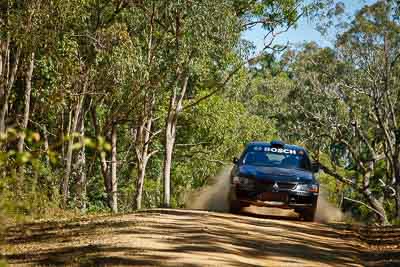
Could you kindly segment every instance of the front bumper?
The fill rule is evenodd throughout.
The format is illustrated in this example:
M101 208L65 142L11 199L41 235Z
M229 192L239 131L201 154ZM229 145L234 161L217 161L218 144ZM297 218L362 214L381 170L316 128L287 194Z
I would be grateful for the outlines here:
M290 209L298 209L312 207L316 206L318 197L318 193L307 192L291 190L282 190L275 192L267 190L250 190L245 188L241 188L237 185L231 185L230 196L229 195L230 201L238 201L242 204L247 205L251 205L269 207L276 207Z

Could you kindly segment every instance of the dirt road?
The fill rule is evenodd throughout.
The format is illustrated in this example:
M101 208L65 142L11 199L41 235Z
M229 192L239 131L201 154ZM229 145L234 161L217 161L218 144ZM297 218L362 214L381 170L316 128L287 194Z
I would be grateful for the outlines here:
M41 265L108 266L125 266L129 265L144 266L310 266L363 266L359 260L359 250L361 246L356 240L352 232L344 229L343 225L329 225L302 222L290 217L279 217L250 214L234 215L201 211L179 210L151 210L144 212L113 217L105 217L75 222L38 223L25 226L23 231L17 227L9 228L6 238L6 244L1 246L0 252L7 260L11 266Z

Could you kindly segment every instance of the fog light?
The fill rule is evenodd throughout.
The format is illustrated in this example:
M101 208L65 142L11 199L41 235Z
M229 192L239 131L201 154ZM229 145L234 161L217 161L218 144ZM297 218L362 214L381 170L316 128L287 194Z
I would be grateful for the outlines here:
M295 189L295 191L304 192L318 193L319 191L319 186L316 184L298 184Z
M249 179L248 178L240 177L239 178L240 184L244 185L248 185L249 183Z
M315 184L311 184L310 186L309 184L308 192L317 193L319 192L319 186Z

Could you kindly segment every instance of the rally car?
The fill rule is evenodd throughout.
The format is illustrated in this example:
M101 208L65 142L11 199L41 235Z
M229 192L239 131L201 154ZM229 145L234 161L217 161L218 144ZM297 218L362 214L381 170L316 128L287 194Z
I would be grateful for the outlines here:
M234 166L231 172L231 188L229 196L230 210L233 213L237 213L244 207L252 205L270 207L277 207L287 209L292 209L300 215L300 217L307 221L313 221L315 215L319 190L319 184L315 177L315 173L318 172L319 166L316 162L311 162L305 149L299 146L286 144L281 141L273 141L271 142L251 142L246 147L240 158L233 158Z

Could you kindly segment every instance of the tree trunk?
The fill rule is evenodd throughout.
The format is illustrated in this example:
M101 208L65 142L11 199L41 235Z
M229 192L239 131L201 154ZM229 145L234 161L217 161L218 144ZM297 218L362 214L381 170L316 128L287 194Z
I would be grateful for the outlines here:
M99 153L100 159L100 166L104 184L105 190L107 197L107 204L110 209L112 209L112 198L111 194L112 190L112 185L109 165L107 161L107 155L106 151L102 151ZM91 109L91 116L93 125L95 132L96 137L102 136L101 135L97 119L96 109L93 106ZM109 139L106 135L106 139L108 143Z
M118 211L118 205L117 184L117 128L115 123L113 123L112 128L112 148L111 169L111 200L112 200L111 204L111 208L113 213L117 213Z
M142 199L146 169L148 161L152 154L157 153L155 152L149 154L149 146L151 134L153 117L153 110L155 103L155 98L153 94L151 95L146 95L145 102L145 106L143 114L140 125L136 131L136 139L135 137L136 149L137 166L138 176L136 186L135 201L136 209L142 209ZM147 48L147 65L149 71L152 63L153 41L153 29L154 23L155 7L154 3L153 3L149 26L150 27L149 32ZM146 105L149 98L151 98L149 102L149 106Z
M107 156L106 152L102 151L100 154L101 168L101 172L102 172L105 189L107 196L107 204L110 209L112 209L112 199L111 194L112 188L111 177L109 168L109 164L107 163L106 156Z
M372 173L370 172L365 173L363 179L363 186L361 187L350 179L344 177L334 170L328 167L321 163L320 164L321 169L327 174L341 182L346 184L352 187L356 191L364 195L367 200L369 204L377 215L380 223L385 225L389 223L387 219L386 211L384 209L383 204L376 199L372 194L369 188L369 176ZM370 170L373 170L372 166Z
M84 112L81 117L80 128L80 141L81 147L78 156L77 161L78 169L77 174L78 172L78 196L80 209L82 213L86 213L87 208L86 197L86 183L87 179L86 174L86 160L85 141L84 143L85 135L85 117Z
M380 213L376 213L378 218L379 223L383 225L389 225L389 222L387 218L386 212L384 208L382 203L375 198L372 194L372 192L368 189L364 189L363 192L363 194L367 199L372 208L373 208Z
M16 78L17 72L19 66L20 50L18 47L15 56L14 63L10 74L9 71L6 71L6 75L5 82L2 86L3 86L5 92L3 93L2 106L0 112L0 133L5 133L6 128L5 121L8 111L8 103L12 88L14 84ZM10 69L10 50L7 44L6 59L7 69Z
M164 191L163 206L167 208L170 207L171 187L171 183L170 178L171 174L172 160L173 151L175 143L176 135L176 129L178 116L182 110L182 105L184 97L185 97L189 79L189 74L184 79L179 97L175 89L170 99L169 109L166 121L165 132L165 138L164 171L163 169L164 177Z
M170 207L170 190L171 186L170 177L171 172L172 160L173 149L175 141L175 132L173 122L169 119L166 126L165 143L164 165L164 192L163 205L166 209Z
M172 163L172 159L173 149L175 141L175 128L177 120L176 121L177 112L175 103L176 101L176 94L174 93L170 100L170 104L165 129L165 134L164 157L164 168L163 172L164 176L164 188L163 207L168 208L170 207L170 193L171 185L170 178Z
M61 130L60 128L61 136L61 144L62 142L61 149L61 158L64 159L65 159L65 135L66 137L64 126L65 128L65 111L66 110L62 109L61 114ZM64 162L62 162L62 163L64 167Z
M111 144L112 148L111 155L111 162L107 162L107 153L103 151L100 154L101 168L105 189L107 196L107 204L111 211L115 213L118 212L118 201L117 188L118 190L117 184L118 180L117 179L117 132L116 126L112 125L112 129Z
M144 183L145 176L147 163L147 159L143 159L145 160L143 162L142 160L138 166L138 176L136 188L136 194L135 198L136 204L136 209L141 209L142 207L142 199Z
M400 151L399 153L400 147L400 142L399 138L400 136L398 136L395 142L396 146L395 155L393 161L395 162L394 167L394 171L393 180L390 185L394 188L395 192L394 191L395 196L396 206L396 217L400 222L400 161L399 157ZM400 131L399 134L400 135Z
M48 151L49 153L49 146L48 133L47 128L45 125L43 128L44 147L45 155L45 162L47 167L50 167L50 161Z
M396 197L395 195L396 203L396 217L400 222L400 183L397 183L397 185L395 189L396 191Z
M65 209L68 200L69 194L69 183L72 166L73 146L74 138L74 134L76 130L77 122L77 117L79 116L78 109L78 104L75 108L75 113L73 121L70 129L71 129L69 133L68 140L66 156L65 161L66 165L65 168L65 172L62 185L62 192L63 200L62 205ZM72 116L72 113L70 113L70 116Z
M149 145L151 136L152 124L153 119L152 116L152 110L148 116L147 122L146 120L143 126L143 123L136 132L137 133L136 138L137 145L136 150L136 154L138 166L138 177L136 187L136 193L135 197L136 205L136 209L142 209L142 199L144 183L145 176L147 164L151 156L158 152L154 151L149 154ZM155 103L152 101L152 105ZM151 110L153 107L151 105Z
M143 194L144 182L146 171L147 164L149 160L152 156L158 152L157 150L149 152L149 148L151 139L154 135L152 135L153 110L155 103L155 98L153 94L150 100L149 105L142 116L140 126L136 130L135 141L136 147L135 147L137 162L138 177L136 186L136 190L135 199L136 209L142 209L142 198Z
M382 202L375 198L370 190L370 180L373 175L375 169L376 163L376 157L374 157L374 160L369 162L365 174L364 172L363 183L363 194L367 199L369 203L375 210L379 212L380 213L376 213L378 218L378 221L383 225L388 225L389 223L388 219Z
M5 93L4 89L4 85L5 83L3 77L3 67L4 59L3 61L4 47L4 43L1 39L0 42L0 102L1 104Z
M66 156L65 161L66 163L65 172L62 184L62 192L63 200L62 205L64 208L66 207L69 195L69 182L71 173L72 165L73 147L74 139L74 135L77 130L78 123L84 100L87 86L88 82L88 77L86 77L83 87L82 94L78 100L75 106L74 111L74 117L72 121L71 132L70 130L69 136ZM71 114L72 117L72 113Z
M29 67L26 72L25 81L25 95L24 112L23 121L21 126L21 130L25 131L20 134L20 136L17 148L18 148L18 152L21 153L24 151L24 142L26 134L27 127L29 122L30 108L30 102L32 86L32 78L34 67L34 60L35 54L31 52L31 55Z

